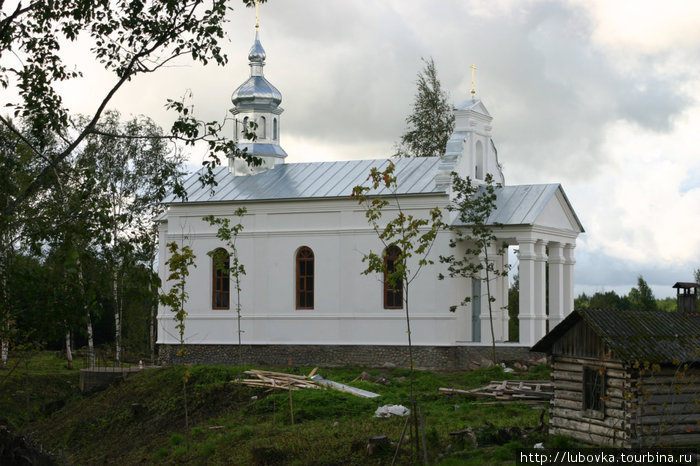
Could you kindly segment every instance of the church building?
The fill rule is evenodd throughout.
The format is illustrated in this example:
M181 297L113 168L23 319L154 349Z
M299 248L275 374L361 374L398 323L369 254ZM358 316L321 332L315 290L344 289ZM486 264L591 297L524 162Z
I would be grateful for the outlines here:
M165 290L173 285L167 281L168 242L191 246L197 258L186 283L188 296L184 338L188 348L186 360L197 363L396 366L408 367L406 319L402 290L393 290L380 274L363 275L365 253L383 253L389 267L396 251L390 246L386 251L357 202L350 198L353 187L365 183L372 167L384 167L390 162L384 159L353 160L338 162L289 163L282 145L282 95L263 75L266 56L257 31L249 56L250 77L233 92L232 100L238 146L264 161L257 168L233 158L215 170L216 187L203 186L196 172L185 182L187 200L170 196L159 226L159 273ZM483 184L487 173L503 186L497 189L497 207L489 220L498 241L518 248L520 286L519 309L519 335L509 335L508 278L500 277L491 279L494 333L500 360L526 358L528 349L573 310L574 251L577 237L584 230L560 185L506 185L491 136L493 119L481 100L473 97L455 108L456 125L442 157L394 159L397 188L395 194L384 188L372 193L390 201L383 218L393 218L397 211L394 199L399 198L403 212L425 219L435 206L443 210L445 221L466 230L470 225L457 225L454 213L446 210L452 198L450 172ZM448 246L455 233L441 230L429 256L436 264L424 267L410 286L411 335L416 367L457 369L490 354L491 333L485 280L447 278L438 281L438 274L448 275L437 257L459 253ZM240 221L233 213L242 206L247 209L235 247L247 274L241 277L241 306L239 334L235 287L215 265L210 252L226 247L216 236L216 228L202 218L209 215ZM158 339L161 361L175 363L179 334L170 308L160 306L158 317ZM250 122L256 122L254 142L244 136ZM504 266L508 255L497 255L495 248L489 256ZM459 305L469 295L471 303Z

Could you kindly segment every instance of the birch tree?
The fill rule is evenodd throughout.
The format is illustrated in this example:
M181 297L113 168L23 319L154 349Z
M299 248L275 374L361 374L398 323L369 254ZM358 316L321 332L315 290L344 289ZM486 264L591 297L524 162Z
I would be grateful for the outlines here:
M447 94L443 89L437 75L436 67L433 58L423 59L424 69L418 73L417 82L417 90L412 111L406 119L407 128L396 148L396 157L425 157L440 156L444 154L447 142L454 128L455 118Z
M118 0L114 1L68 0L36 1L20 0L15 2L0 2L0 86L16 91L19 98L8 103L8 111L19 117L32 119L31 134L37 136L47 133L60 135L62 143L58 150L49 154L33 143L28 146L33 159L39 167L36 175L11 199L0 207L0 223L6 223L13 219L13 215L47 187L53 169L78 150L88 136L95 133L103 114L125 84L142 75L167 71L161 69L175 61L225 65L227 60L220 43L225 37L225 24L230 4L225 0ZM88 45L88 54L108 72L105 92L91 97L94 110L79 126L71 127L69 103L65 102L58 89L61 83L82 77L81 71L72 63L65 62L64 46L79 39ZM202 141L209 142L210 168L217 163L220 154L252 158L235 150L235 144L221 134L222 124L197 120L190 111L183 112L184 107L178 107L178 99L170 99L178 117L168 136L189 142ZM19 130L8 117L0 115L0 126L19 135ZM242 0L239 5L253 6L254 0Z
M95 160L95 179L100 198L106 207L102 218L103 234L101 238L108 261L111 265L112 301L115 325L115 360L120 365L122 353L122 320L123 312L120 285L120 275L128 257L134 253L137 247L154 239L153 217L162 209L160 203L167 191L177 180L180 175L181 159L173 147L169 148L166 140L161 138L162 132L150 119L143 117L136 118L124 123L120 122L118 112L108 111L105 119L97 127L100 133L89 137L81 156ZM156 248L143 248L149 255L148 261L153 264Z

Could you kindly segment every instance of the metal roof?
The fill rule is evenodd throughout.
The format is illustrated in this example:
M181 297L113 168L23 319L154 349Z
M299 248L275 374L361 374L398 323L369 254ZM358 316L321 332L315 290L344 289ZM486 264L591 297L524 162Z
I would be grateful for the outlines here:
M280 164L267 171L249 176L234 176L226 166L220 166L213 171L216 184L212 190L209 186L203 186L199 180L200 170L191 175L184 184L187 194L187 202L212 202L323 198L338 198L349 197L354 186L367 184L367 179L372 167L383 168L390 162L380 159L354 161L298 163ZM436 187L435 178L440 161L440 157L426 157L424 158L401 158L393 160L398 184L396 194L419 194L446 193L446 188ZM183 203L182 199L170 195L164 200L166 204ZM391 193L387 188L380 188L370 194L383 195Z
M256 29L255 39L248 56L251 69L250 77L233 92L231 100L234 105L239 108L268 108L273 109L278 107L282 100L282 95L264 76L263 68L265 64L266 55L259 38L259 33Z
M572 313L536 344L532 347L531 351L550 352L553 344L578 322L582 320L601 338L610 349L612 358L628 362L672 363L675 359L681 362L700 362L700 314L687 314L679 312L579 309Z
M534 225L537 218L559 189L560 190L581 231L585 231L562 189L560 184L537 184L535 185L522 185L504 186L495 190L496 197L495 208L487 220L487 224L492 225L498 224L503 225ZM458 220L454 224L460 226L468 226ZM483 192L484 187L480 189L477 193Z

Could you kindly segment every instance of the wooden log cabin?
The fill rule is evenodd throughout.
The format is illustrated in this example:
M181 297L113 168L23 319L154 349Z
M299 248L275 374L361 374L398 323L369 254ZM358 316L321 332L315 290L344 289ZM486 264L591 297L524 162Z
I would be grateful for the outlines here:
M530 350L551 354L554 394L550 406L549 435L563 434L590 444L619 447L700 446L700 317L699 313L647 311L618 311L581 309L573 312Z

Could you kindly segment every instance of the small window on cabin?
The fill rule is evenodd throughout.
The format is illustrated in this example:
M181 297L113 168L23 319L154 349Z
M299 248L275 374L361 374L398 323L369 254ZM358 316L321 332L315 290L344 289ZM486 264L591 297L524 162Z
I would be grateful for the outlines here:
M259 139L264 139L266 138L266 119L264 116L260 116L258 128L256 133Z
M384 253L384 274L383 278L384 288L384 309L403 309L403 280L399 277L393 275L396 271L396 267L401 251L397 246L389 246Z
M604 369L599 367L588 367L584 366L583 371L583 410L585 414L591 417L601 418L604 417L604 408L605 380Z
M314 309L314 256L313 251L308 247L304 246L298 249L296 257L296 309Z
M229 310L230 284L229 272L230 260L228 252L222 248L217 248L212 255L212 309L225 310Z
M273 118L273 139L276 140L278 139L278 122L276 118Z

